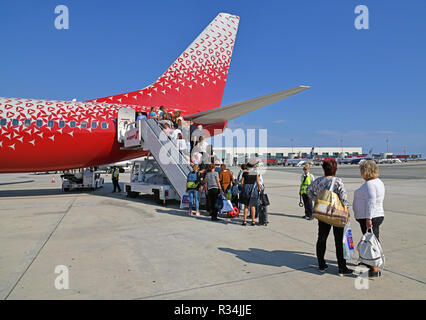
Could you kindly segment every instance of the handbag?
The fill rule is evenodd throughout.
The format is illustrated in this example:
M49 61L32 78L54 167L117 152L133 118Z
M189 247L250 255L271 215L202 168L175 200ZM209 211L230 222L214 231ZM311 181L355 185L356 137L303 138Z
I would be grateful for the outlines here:
M385 263L385 257L381 246L379 241L374 234L371 229L368 229L366 233L363 236L358 244L357 248L359 255L358 261L363 263L367 265L377 267L382 269Z
M187 182L187 186L186 184L187 189L195 189L199 186L198 185L196 182L192 182L191 181Z
M221 193L217 199L216 203L215 204L215 208L220 212L222 210L224 203L225 199L226 200L224 196Z
M262 191L260 194L260 197L263 205L265 206L269 206L270 204L270 202L267 194Z
M322 190L315 201L313 212L313 217L325 223L338 227L344 227L349 219L349 212L348 208L344 205L337 194L332 191L334 187L335 182L335 178L334 176L329 190Z

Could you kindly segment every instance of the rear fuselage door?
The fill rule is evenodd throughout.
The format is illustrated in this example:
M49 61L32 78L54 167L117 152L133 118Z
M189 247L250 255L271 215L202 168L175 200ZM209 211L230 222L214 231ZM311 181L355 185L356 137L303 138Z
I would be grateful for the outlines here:
M128 124L129 124L135 121L135 110L132 108L120 108L118 112L118 116L117 129L118 130L117 134L117 138L120 143L124 142L125 133L128 128Z

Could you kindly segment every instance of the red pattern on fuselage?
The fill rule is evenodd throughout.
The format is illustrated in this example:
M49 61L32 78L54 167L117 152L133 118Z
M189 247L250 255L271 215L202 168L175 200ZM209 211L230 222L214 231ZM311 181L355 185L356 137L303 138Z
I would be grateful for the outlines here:
M118 109L126 106L102 104L81 103L66 101L56 101L25 99L0 98L0 128L1 132L0 141L0 172L25 172L59 170L91 166L134 158L147 154L143 151L131 151L121 150L116 137L116 121ZM2 125L1 119L6 119L6 125ZM92 128L92 123L96 123L96 128ZM144 111L138 106L134 109ZM86 128L81 127L85 121ZM41 126L36 122L41 120ZM31 120L29 125L25 121ZM75 127L71 127L74 121Z
M169 111L180 110L183 116L200 112L220 106L225 85L239 22L239 17L221 12L204 30L154 84L140 90L84 102L57 101L26 99L0 98L0 121L6 120L6 124L2 126L0 122L0 172L21 172L50 171L92 166L135 158L145 155L146 151L122 151L116 137L116 119L119 108L129 106L139 111L149 112L151 107L165 106ZM225 123L203 126L212 136L215 129L223 130ZM97 122L97 128L91 129L92 122ZM81 123L87 121L87 128L82 128ZM31 120L30 126L25 126L25 120ZM42 120L41 126L37 125L36 120ZM60 127L61 120L65 122L64 127ZM102 128L102 122L106 123L107 128ZM76 127L72 128L72 121L75 121Z

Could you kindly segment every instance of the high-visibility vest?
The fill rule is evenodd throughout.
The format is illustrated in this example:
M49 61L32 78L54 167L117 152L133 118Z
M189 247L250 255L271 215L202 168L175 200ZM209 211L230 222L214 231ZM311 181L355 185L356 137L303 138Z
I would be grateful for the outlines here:
M300 192L301 196L302 194L306 194L306 191L308 187L311 183L311 174L309 173L306 178L305 180L304 175L301 176L301 181Z
M118 179L119 177L119 169L115 169L113 172L113 177L114 179Z

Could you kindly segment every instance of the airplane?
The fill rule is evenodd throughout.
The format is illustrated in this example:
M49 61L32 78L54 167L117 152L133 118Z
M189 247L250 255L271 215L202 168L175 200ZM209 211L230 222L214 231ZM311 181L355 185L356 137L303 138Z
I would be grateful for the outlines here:
M193 120L196 125L200 124L212 135L223 131L230 120L308 89L310 86L299 86L257 98L221 107L221 103L239 23L239 16L220 12L167 70L153 83L143 89L80 102L21 98L0 98L0 173L52 171L57 171L96 166L147 156L147 150L122 150L123 143L118 140L119 110L123 108L131 108L137 111L148 112L153 107L165 106L169 111L180 110L185 120Z
M395 158L387 158L385 159L379 159L377 162L380 164L390 164L401 163L403 162L399 159Z
M312 147L312 148L309 155L305 158L299 158L287 159L285 163L285 166L289 166L290 165L299 167L307 163L309 163L315 160L314 153L314 148L316 147Z
M364 161L369 160L374 160L372 152L373 152L373 148L372 147L369 151L368 155L364 157L361 157L353 158L352 161L348 162L351 164L359 164Z
M356 157L340 157L340 156L335 160L340 164L358 164L363 160L373 160L373 156L372 154L373 150L372 147L369 151L368 155L364 157L360 156L362 157L354 156Z

